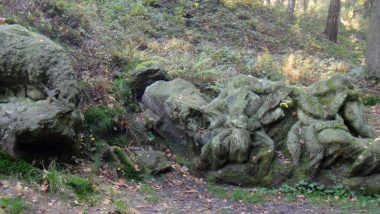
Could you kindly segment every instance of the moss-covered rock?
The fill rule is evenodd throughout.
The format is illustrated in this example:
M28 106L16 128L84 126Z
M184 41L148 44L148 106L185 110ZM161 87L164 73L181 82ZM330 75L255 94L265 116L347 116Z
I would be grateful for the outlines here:
M81 113L77 110L76 99L78 89L70 60L64 49L59 46L49 39L41 35L34 33L19 25L2 25L0 30L0 146L2 150L12 155L29 159L40 158L45 156L68 155L75 144L76 136L75 127L81 123Z
M226 182L241 185L261 185L268 186L277 185L287 181L293 182L298 179L309 179L318 178L319 182L326 183L330 174L335 174L334 182L341 182L352 177L358 178L346 183L356 188L361 183L369 189L378 191L378 185L371 181L363 183L360 178L375 178L380 172L380 141L373 139L374 135L369 126L355 87L345 75L337 74L328 79L316 83L307 88L297 86L291 87L281 82L274 82L243 75L236 76L216 98L210 101L197 91L194 86L185 81L179 79L167 82L161 81L148 87L143 97L143 102L149 110L157 115L155 126L164 137L167 132L177 134L177 141L185 142L176 146L193 149L187 151L193 159L197 169L207 171L209 176Z
M144 173L150 175L158 175L158 174L167 172L171 170L171 165L170 161L168 161L163 152L152 150L141 150L135 152L136 156L137 156L135 162Z

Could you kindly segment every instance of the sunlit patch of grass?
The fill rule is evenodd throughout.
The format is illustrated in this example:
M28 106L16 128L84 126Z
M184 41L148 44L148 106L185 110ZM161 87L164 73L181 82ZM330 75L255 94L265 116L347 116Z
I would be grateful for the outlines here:
M301 83L307 85L316 81L326 78L333 73L346 73L349 68L348 64L342 61L338 61L330 59L322 59L318 57L306 54L302 51L297 51L299 52L294 52L287 55L283 58L282 68L282 72L286 78L287 81L292 84Z

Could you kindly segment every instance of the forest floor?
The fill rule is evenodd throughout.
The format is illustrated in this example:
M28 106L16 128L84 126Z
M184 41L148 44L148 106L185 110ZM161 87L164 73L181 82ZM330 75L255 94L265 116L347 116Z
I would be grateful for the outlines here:
M261 188L242 188L230 185L221 185L208 182L191 174L185 166L172 162L172 171L157 177L150 177L141 182L129 181L122 179L113 178L106 168L94 173L90 164L85 163L75 166L70 170L73 174L88 177L96 187L96 194L85 200L81 200L74 196L63 192L47 192L38 183L29 183L21 180L5 178L0 180L0 213L5 213L4 209L12 213L71 213L75 214L94 213L224 213L356 213L378 213L380 208L379 201L372 203L366 203L355 198L323 197L313 197L301 194L286 194L277 189L272 190ZM377 135L380 136L380 106L366 107L369 120ZM8 198L14 201L4 201Z

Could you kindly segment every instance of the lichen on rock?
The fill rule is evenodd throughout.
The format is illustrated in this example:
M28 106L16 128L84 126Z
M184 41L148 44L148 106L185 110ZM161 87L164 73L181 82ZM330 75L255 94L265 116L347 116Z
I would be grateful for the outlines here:
M149 112L156 114L158 119L154 128L177 148L189 156L197 169L219 180L240 185L278 185L284 182L291 182L300 178L315 179L322 183L340 182L355 177L356 181L360 178L371 177L380 173L380 141L374 139L374 135L369 126L355 87L347 77L341 74L336 74L328 79L317 82L308 87L289 86L282 82L274 82L245 75L239 75L233 78L224 90L213 100L200 93L192 84L180 79L156 82L146 89L142 100ZM333 170L335 178L325 179ZM371 188L371 182L366 182L366 188ZM356 187L359 182L350 182Z
M28 159L40 158L44 156L69 154L76 140L76 133L74 128L81 122L81 113L77 110L76 99L78 92L77 82L76 82L70 60L63 48L44 36L34 33L19 25L2 25L0 29L0 146L2 150L14 156L21 157Z

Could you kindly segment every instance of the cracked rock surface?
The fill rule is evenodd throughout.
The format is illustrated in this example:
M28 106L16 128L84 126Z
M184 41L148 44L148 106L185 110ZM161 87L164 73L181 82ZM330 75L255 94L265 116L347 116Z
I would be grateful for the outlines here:
M142 99L145 106L150 114L154 113L157 117L154 128L160 134L168 139L169 146L181 154L190 158L196 169L210 176L228 183L243 185L252 185L275 186L287 182L294 182L300 180L315 180L328 186L341 182L355 188L363 188L369 193L380 193L380 143L370 128L356 89L349 79L341 74L335 74L328 79L317 82L308 87L296 86L289 86L282 82L274 82L245 75L239 75L233 78L226 88L215 98L211 99L197 90L192 84L180 79L169 81L158 81L147 88Z
M75 101L78 89L69 57L62 48L49 39L41 35L34 33L19 25L2 25L0 29L0 146L2 150L14 156L29 159L40 158L44 156L64 155L73 147L76 135L74 128L81 122L81 114L78 109Z

